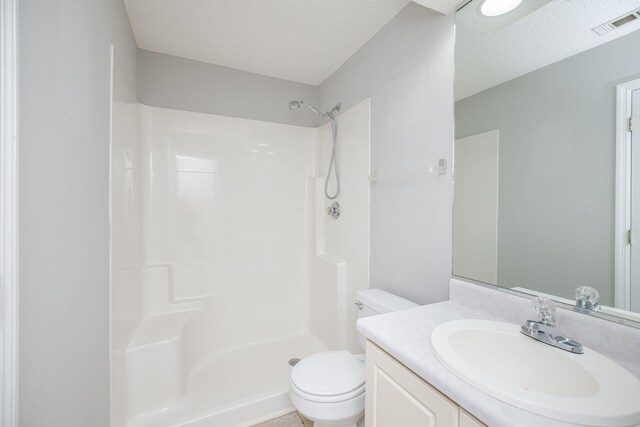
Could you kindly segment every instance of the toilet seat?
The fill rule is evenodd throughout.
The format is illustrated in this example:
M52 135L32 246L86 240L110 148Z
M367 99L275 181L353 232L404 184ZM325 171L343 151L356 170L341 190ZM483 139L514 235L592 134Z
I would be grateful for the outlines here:
M365 392L365 368L363 362L347 351L329 351L314 354L305 358L295 365L291 374L291 384L292 392L304 399L314 402L325 403L343 402L355 398Z
M321 403L334 403L341 402L352 399L364 393L365 389L364 383L361 387L348 393L333 395L325 396L327 395L318 395L302 391L298 388L291 382L291 387L293 392L300 397L309 401Z

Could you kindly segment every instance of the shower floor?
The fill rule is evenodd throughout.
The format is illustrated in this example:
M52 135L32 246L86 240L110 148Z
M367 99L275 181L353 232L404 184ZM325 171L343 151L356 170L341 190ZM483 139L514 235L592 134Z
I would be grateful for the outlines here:
M169 408L136 417L128 422L127 427L164 427L177 426L206 427L211 426L220 427L244 425L251 425L252 421L259 422L270 416L289 411L291 407L288 395L290 371L289 360L296 357L300 358L327 349L312 334L307 333L272 340L229 350L215 355L194 370L190 375L186 388L185 397Z

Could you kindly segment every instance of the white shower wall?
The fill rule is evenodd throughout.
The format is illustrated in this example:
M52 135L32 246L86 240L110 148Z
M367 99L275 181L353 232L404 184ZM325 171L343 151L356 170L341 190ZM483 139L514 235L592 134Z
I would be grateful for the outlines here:
M141 117L144 174L149 178L145 180L143 244L144 265L167 266L173 301L208 295L217 306L217 344L222 348L246 344L280 335L292 335L308 330L307 312L309 287L305 266L308 257L305 177L312 173L316 129L143 106Z
M111 325L111 426L121 426L125 424L126 411L125 356L128 346L142 318L141 273L142 258L141 209L141 180L139 164L139 104L112 100L111 159Z
M369 215L370 199L369 182L370 160L370 100L368 99L340 114L338 122L338 159L341 175L341 194L335 199L341 206L341 217L337 220L326 214L326 208L333 203L324 196L325 178L331 154L331 123L326 123L319 128L319 154L316 159L320 177L313 179L317 217L315 223L317 229L313 236L316 240L312 242L314 255L311 260L311 294L313 302L310 307L312 332L331 348L344 348L354 352L363 352L358 343L358 335L354 326L358 317L355 302L357 291L369 288L369 238L370 228ZM329 186L329 195L335 194L333 177ZM326 304L317 303L325 300Z
M340 128L344 212L339 221L328 220L325 211L328 204L320 195L330 139L327 126L317 129L138 105L114 105L112 204L113 239L112 348L113 425L173 425L205 418L219 425L233 425L289 408L287 359L330 348L356 348L354 292L368 286L368 229L369 107L368 100L339 116ZM316 266L324 261L327 274L318 274Z

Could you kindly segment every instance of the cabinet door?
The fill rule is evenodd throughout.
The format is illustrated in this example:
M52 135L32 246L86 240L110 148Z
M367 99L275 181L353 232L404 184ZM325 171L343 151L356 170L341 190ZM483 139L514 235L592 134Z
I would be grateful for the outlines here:
M368 340L366 352L367 378L366 389L366 410L365 415L366 427L458 427L458 406L395 359Z
M460 408L460 413L459 415L460 419L459 423L459 427L485 427L487 426L474 417L462 408Z

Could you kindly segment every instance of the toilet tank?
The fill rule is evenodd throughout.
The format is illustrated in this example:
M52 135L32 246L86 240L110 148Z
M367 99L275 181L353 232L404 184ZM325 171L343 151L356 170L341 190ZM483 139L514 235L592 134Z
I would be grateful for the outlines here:
M358 307L358 318L362 318L374 315L396 311L417 307L419 305L400 297L379 289L368 289L357 292L356 303ZM361 347L365 350L366 342L366 338L359 334L359 342Z

